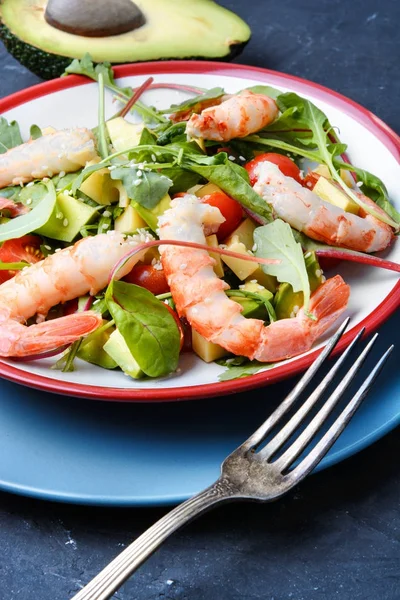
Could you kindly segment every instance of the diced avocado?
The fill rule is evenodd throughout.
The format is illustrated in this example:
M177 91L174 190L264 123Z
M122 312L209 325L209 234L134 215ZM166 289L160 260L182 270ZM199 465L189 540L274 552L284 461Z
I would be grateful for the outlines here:
M243 291L246 291L258 294L258 295L262 296L267 300L272 300L273 296L273 294L267 289L256 281L251 280L253 281L247 281L243 286Z
M278 319L289 318L295 316L304 303L304 297L302 292L294 292L292 286L288 283L281 283L275 296L274 302L276 315ZM310 252L305 255L305 262L310 285L311 292L314 292L321 284L323 280L323 274L314 251Z
M222 260L235 274L241 281L247 278L253 273L255 272L259 265L255 262L244 260L237 258L222 255ZM241 254L245 255L249 253L245 245L241 242L234 236L231 241L231 243L227 246L227 250Z
M340 169L339 173L341 178L345 182L347 186L352 187L354 186L354 180L351 175L350 171L344 169ZM329 180L331 180L331 174L328 167L324 164L320 164L312 171L324 177Z
M114 224L114 229L121 232L126 233L130 233L135 231L139 228L147 227L147 224L137 211L132 205L128 205L120 216L115 219Z
M322 199L341 208L345 211L355 214L358 214L359 208L357 204L333 183L321 175L318 180L313 189L313 192L317 194Z
M170 194L166 194L154 208L150 210L134 202L133 205L139 214L146 222L149 227L155 232L158 227L158 217L162 215L164 212L170 208L171 199L169 195Z
M263 286L268 290L274 294L278 285L276 277L269 275L264 272L260 266L245 280L248 281L257 280L258 283Z
M192 328L192 348L195 353L204 361L208 363L212 362L229 354L227 350L218 345L208 341L200 334L196 330Z
M39 76L48 79L60 76L73 58L81 58L88 52L95 63L106 61L113 63L127 63L162 59L209 58L229 58L238 54L250 37L250 28L239 16L210 0L198 0L191 2L184 0L152 0L135 3L141 18L130 23L127 12L132 12L116 1L100 2L74 1L72 15L70 10L66 14L67 23L58 18L47 21L45 15L47 0L1 0L1 37L8 50L19 61ZM105 31L98 32L99 22L106 24ZM119 26L114 33L113 26L116 16ZM93 10L99 11L98 19L93 18ZM71 2L67 2L63 5L69 10ZM74 19L75 27L71 27L71 15ZM121 29L121 13L123 17ZM85 29L90 29L89 35Z
M216 261L216 263L213 268L216 275L220 278L224 276L224 271L222 262L220 254L210 252L210 256ZM214 234L206 237L206 241L207 245L214 248L219 246L217 236Z
M79 189L86 195L99 204L108 205L118 202L120 195L115 182L110 176L110 171L106 168L94 172L82 183Z
M115 330L110 336L108 340L103 347L104 351L114 360L124 373L135 379L141 378L145 375L132 355L123 337L119 331Z
M242 316L249 318L263 319L267 318L265 306L256 300L250 297L242 297L238 296L236 297L232 295L230 299L235 301L243 306ZM239 288L244 292L247 291L257 294L267 300L271 301L273 298L273 294L255 281L249 281Z
M113 369L117 367L117 363L103 348L104 344L108 342L113 330L112 328L105 330L96 330L84 339L77 353L78 358L106 369ZM104 320L102 324L106 324Z
M127 121L122 117L117 117L106 122L106 126L113 146L116 152L124 151L138 145L140 140L141 134L144 127L144 123L131 123Z
M222 192L221 188L220 188L216 185L212 183L207 183L199 188L198 190L194 192L197 197L201 198L207 195L210 195L217 192Z
M256 228L256 224L249 218L245 218L239 225L230 235L224 242L225 244L229 245L232 241L234 237L238 238L238 241L244 244L248 250L252 250L254 243L254 231Z
M54 239L67 242L72 242L78 234L81 228L90 223L98 214L97 209L88 205L81 201L72 197L65 193L59 193L57 196L56 205L47 223L34 232Z

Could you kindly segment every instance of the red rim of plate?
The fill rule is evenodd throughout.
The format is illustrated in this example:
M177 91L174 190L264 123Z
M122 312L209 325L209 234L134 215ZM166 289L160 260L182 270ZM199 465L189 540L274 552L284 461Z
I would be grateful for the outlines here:
M320 353L321 348L291 362L242 379L191 386L186 386L162 389L151 389L109 388L56 380L22 370L0 361L0 376L17 383L45 391L79 397L111 401L173 401L203 398L245 391L268 384L274 383L304 371ZM260 68L234 64L224 64L206 61L167 61L123 65L114 68L116 78L142 75L184 73L212 74L242 78L246 77L266 83L279 86L288 83L292 89L303 93L310 91L314 98L321 99L350 116L374 134L400 163L400 137L375 115L355 102L338 93L318 84L294 76ZM0 100L0 114L34 99L59 91L91 83L86 77L71 75L67 77L48 81L20 91ZM373 331L385 321L400 305L400 281L395 286L381 304L371 314L345 334L335 350L335 354L342 351L358 331L364 327L367 335Z

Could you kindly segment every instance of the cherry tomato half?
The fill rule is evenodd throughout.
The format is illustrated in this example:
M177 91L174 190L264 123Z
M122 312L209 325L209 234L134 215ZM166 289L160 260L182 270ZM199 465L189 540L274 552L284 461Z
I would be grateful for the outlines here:
M216 234L219 241L223 240L233 232L242 220L243 214L241 205L235 200L223 192L221 191L217 191L202 197L201 201L210 205L218 208L225 220L220 226Z
M281 172L286 176L291 177L302 184L301 172L297 166L289 157L276 153L266 153L258 156L246 164L245 167L249 175L251 185L253 186L257 181L257 177L254 172L256 167L262 162L267 161L277 165Z
M43 256L40 250L40 246L42 242L41 238L39 236L31 235L27 235L20 238L5 241L0 248L0 261L7 263L24 261L28 263L33 264L43 259ZM0 270L0 284L15 276L16 271L10 271Z
M178 328L180 337L180 351L182 350L184 343L185 338L183 326L177 313L167 304L166 303L166 307L174 318Z
M137 264L123 279L124 281L144 287L155 295L163 294L169 291L169 287L163 269L157 269L152 265Z

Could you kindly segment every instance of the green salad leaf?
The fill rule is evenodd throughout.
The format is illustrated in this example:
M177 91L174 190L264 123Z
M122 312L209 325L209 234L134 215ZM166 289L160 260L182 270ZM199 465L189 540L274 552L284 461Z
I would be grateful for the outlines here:
M7 152L11 148L15 147L23 143L18 123L14 120L9 123L4 117L0 117L0 154Z
M12 219L6 223L0 224L0 243L10 239L19 238L27 234L35 231L44 225L49 219L53 211L56 201L56 194L54 185L51 180L44 184L47 191L42 198L30 212Z
M271 366L266 363L262 363L255 360L251 361L246 357L236 356L231 358L225 358L215 361L218 365L226 367L226 371L224 372L218 377L219 381L227 381L250 376L258 372L262 369Z
M265 85L256 85L246 88L246 90L254 93L259 94L265 95L275 100L278 96L282 94L282 91L278 89L271 86Z
M40 127L34 124L30 126L30 136L32 140L38 139L39 138L43 135Z
M225 94L224 88L219 87L209 89L202 94L195 96L178 104L173 104L167 109L160 111L163 114L167 114L179 112L185 112L191 109L196 109L197 106L206 101L217 99Z
M167 193L173 182L167 176L151 171L147 171L134 167L121 166L114 169L110 172L112 179L121 180L125 188L129 198L148 209L153 209Z
M21 270L25 267L29 265L30 264L24 261L14 262L4 262L0 260L0 271L3 270Z
M290 283L295 292L303 291L304 297L304 306L307 311L311 293L310 286L301 245L295 241L291 227L280 219L276 219L272 223L256 228L254 232L254 239L256 246L256 257L276 259L282 261L278 264L261 265L262 270L266 273L277 277L278 281Z
M117 328L123 337L137 363L146 375L153 377L159 377L175 371L178 365L180 344L180 335L174 318L165 305L146 289L139 286L118 281L113 281L109 284L106 294L106 300L109 311L115 322Z

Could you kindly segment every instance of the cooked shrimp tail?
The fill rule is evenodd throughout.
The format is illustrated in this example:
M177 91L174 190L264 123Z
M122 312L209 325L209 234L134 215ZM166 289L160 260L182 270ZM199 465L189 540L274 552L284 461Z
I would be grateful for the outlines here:
M275 101L267 96L253 93L249 91L244 91L239 94L232 96L218 105L205 109L199 114L193 114L188 121L186 129L187 134L192 137L218 141L228 141L234 138L244 137L259 130L272 122L277 118L279 111Z
M346 309L349 296L349 287L339 275L327 281L318 288L311 297L308 314L302 308L295 317L276 321L267 326L259 319L244 318L241 314L242 307L226 296L225 291L229 286L215 275L212 267L213 260L206 251L192 248L183 248L168 245L160 247L162 264L179 314L187 319L193 328L209 341L218 344L230 352L263 362L276 362L310 350L313 344L336 320ZM198 198L188 195L172 201L171 207L159 220L159 233L161 239L176 240L192 240L203 244L205 240L203 229L205 222L209 228L213 219L217 226L221 221L221 212L216 208L202 204Z
M94 142L94 137L91 131L85 128L58 130L10 149L0 156L0 189L9 185L17 185L26 183L36 179L40 179L64 172L73 172L86 165L88 161L99 159Z
M27 327L17 322L5 322L0 325L0 356L7 356L22 357L54 350L66 344L70 345L81 337L89 334L96 329L102 323L102 319L100 315L92 311L77 313L56 319L47 321Z
M93 295L107 286L108 281L116 263L126 255L135 246L154 239L150 234L144 231L130 237L114 230L108 233L84 238L72 246L67 247L20 271L11 279L0 285L0 356L23 356L44 352L72 342L92 332L101 322L101 316L92 311L83 312L51 320L43 321L52 307L89 293ZM126 261L114 277L121 278L131 270L135 263L143 258L146 249ZM25 325L26 321L36 315L44 322L29 326Z

